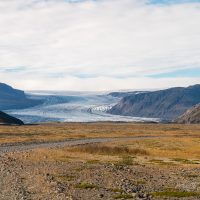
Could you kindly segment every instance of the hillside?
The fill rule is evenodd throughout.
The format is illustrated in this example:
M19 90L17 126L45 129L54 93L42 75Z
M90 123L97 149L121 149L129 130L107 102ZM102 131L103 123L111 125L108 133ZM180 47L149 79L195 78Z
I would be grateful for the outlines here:
M1 111L0 112L0 124L12 124L19 125L23 125L24 123L20 120L5 113Z
M108 94L109 96L121 98L124 97L137 94L142 93L146 93L149 91L135 91L131 92L112 92Z
M200 104L198 104L196 105L190 109L189 109L182 115L175 120L176 123L182 123L191 124L195 124L200 123Z
M29 99L25 94L24 91L19 90L15 89L10 86L3 83L0 83L0 110L17 109L25 108L37 105L41 103L41 101Z
M200 102L200 85L195 85L186 88L180 87L157 91L144 93L135 94L124 97L118 104L111 108L108 112L112 114L120 115L124 115L138 117L144 117L159 118L167 120L173 120L182 114L188 109Z

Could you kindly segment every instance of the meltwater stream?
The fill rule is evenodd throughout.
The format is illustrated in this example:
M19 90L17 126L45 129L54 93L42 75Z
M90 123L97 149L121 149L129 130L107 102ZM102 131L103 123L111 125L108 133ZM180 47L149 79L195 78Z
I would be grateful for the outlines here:
M22 120L26 123L52 122L84 122L107 121L123 121L127 122L132 121L138 122L149 121L158 121L158 119L140 118L126 116L112 115L105 112L117 103L121 99L104 94L88 93L80 92L33 92L28 94L29 97L35 99L40 99L44 102L42 104L37 106L25 109L15 110L10 110L6 112Z

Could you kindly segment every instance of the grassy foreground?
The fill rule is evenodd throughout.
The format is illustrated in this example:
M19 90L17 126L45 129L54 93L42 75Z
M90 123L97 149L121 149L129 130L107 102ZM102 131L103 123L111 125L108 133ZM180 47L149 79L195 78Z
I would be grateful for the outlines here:
M26 152L17 152L6 154L6 164L5 173L8 178L2 180L9 180L10 175L7 171L18 174L20 182L16 182L24 191L24 198L37 199L59 199L84 200L89 199L93 200L104 199L125 199L162 200L162 199L173 200L181 199L186 200L196 200L200 199L200 125L152 124L118 123L54 123L31 126L12 126L0 126L0 143L30 142L37 141L59 141L71 138L125 137L134 136L157 136L154 138L132 138L105 143L93 144L88 144L70 147L58 148L41 148ZM9 184L14 184L11 176ZM7 163L11 163L9 168Z
M145 135L148 136L175 136L179 137L184 136L193 136L191 137L199 136L200 130L200 125L187 125L165 124L153 124L131 123L107 123L101 122L103 123L51 123L35 125L17 126L0 126L0 144L5 143L25 142L46 141L61 141L66 139L77 138L87 138L110 137L116 137L139 136Z

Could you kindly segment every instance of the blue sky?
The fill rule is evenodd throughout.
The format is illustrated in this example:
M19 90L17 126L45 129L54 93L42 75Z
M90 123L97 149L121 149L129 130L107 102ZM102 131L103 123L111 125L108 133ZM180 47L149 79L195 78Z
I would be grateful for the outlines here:
M95 1L41 0L14 0L10 1L0 1L0 53L0 79L1 81L26 90L36 90L40 89L55 90L112 90L158 88L163 88L177 86L185 86L200 83L200 0L149 0L101 0Z
M150 77L157 78L161 78L176 77L200 77L200 68L193 68L191 69L186 69L173 71L165 73L151 75Z
M149 0L151 3L156 4L175 4L180 3L178 4L183 3L189 3L196 2L200 2L200 0Z

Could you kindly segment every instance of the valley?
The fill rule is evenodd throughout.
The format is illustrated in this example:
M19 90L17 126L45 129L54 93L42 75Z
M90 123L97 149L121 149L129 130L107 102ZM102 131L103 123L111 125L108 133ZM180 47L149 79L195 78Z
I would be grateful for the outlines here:
M163 200L200 200L200 11L200 0L0 0L0 200Z
M145 122L151 121L158 122L160 119L152 118L145 118L126 116L115 115L107 113L107 110L111 109L111 107L119 102L120 98L110 96L105 93L95 93L73 92L56 92L50 91L52 92L36 92L28 93L28 98L35 100L39 100L43 102L42 104L33 107L22 109L6 110L7 113L12 115L20 119L26 123L51 122L84 122L107 121L123 121L127 122L129 121L142 122L147 121Z

